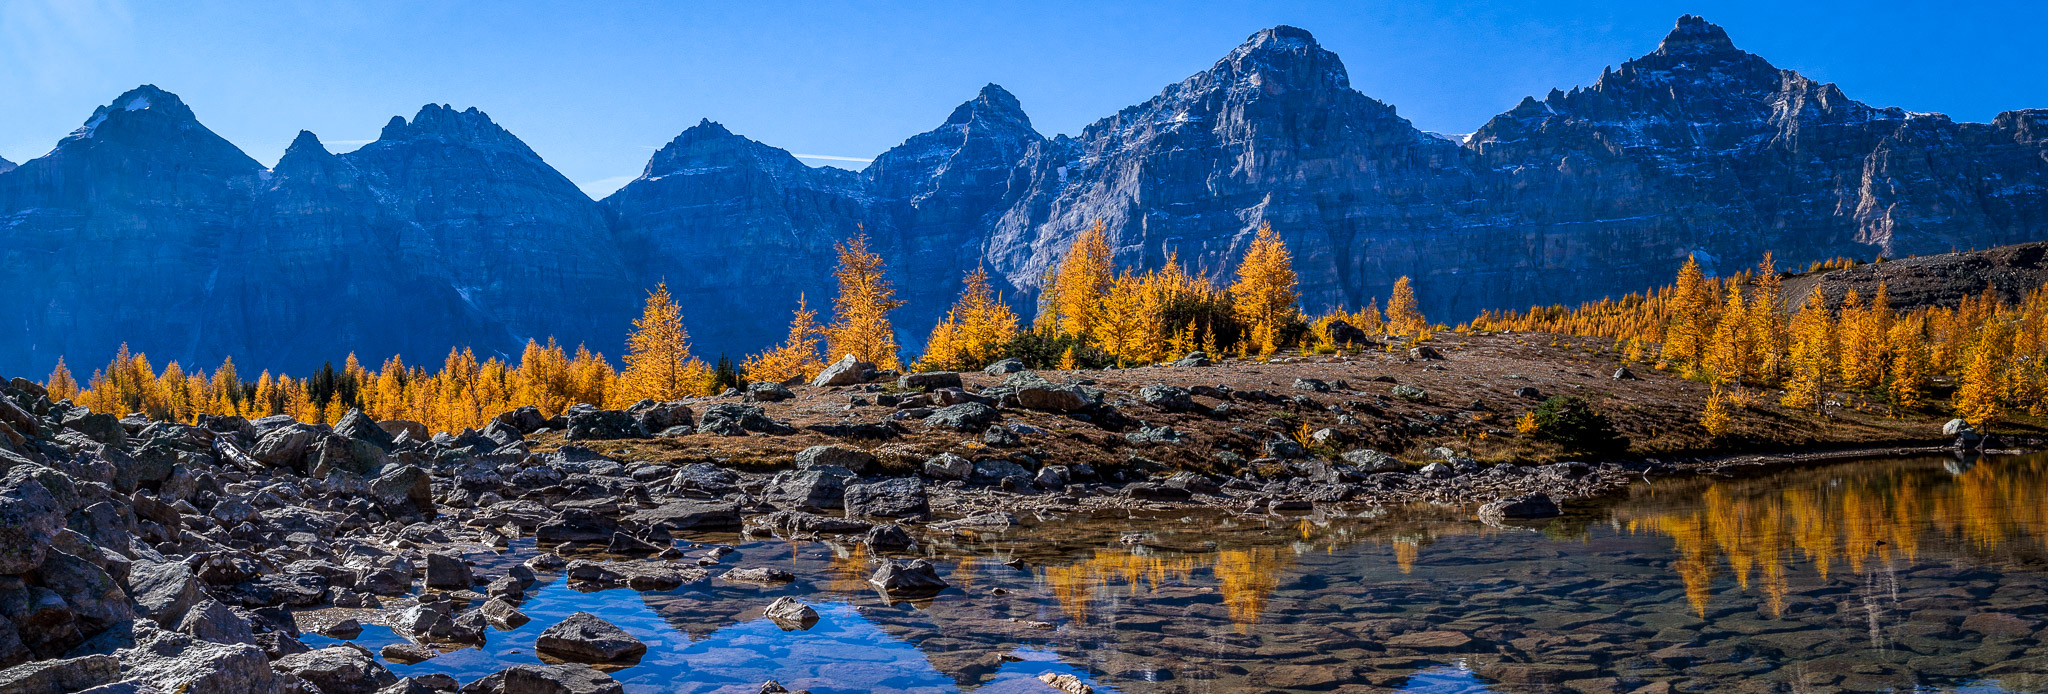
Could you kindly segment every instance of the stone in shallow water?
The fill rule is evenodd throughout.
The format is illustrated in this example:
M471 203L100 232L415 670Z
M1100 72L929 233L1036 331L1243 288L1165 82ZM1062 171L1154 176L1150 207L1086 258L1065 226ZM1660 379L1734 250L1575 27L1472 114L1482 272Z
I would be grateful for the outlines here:
M929 561L919 559L907 563L896 561L891 561L881 567L871 576L870 583L889 593L924 593L937 592L948 587L948 583L938 575L936 569Z
M544 631L537 639L534 648L564 660L589 663L608 663L638 657L647 651L645 644L617 626L591 613L578 611Z
M1481 520L1495 521L1511 519L1531 519L1555 517L1561 514L1558 505L1545 494L1537 493L1501 499L1482 505L1477 513Z
M785 631L807 630L817 623L819 616L815 609L792 597L783 596L771 603L766 610L766 616Z

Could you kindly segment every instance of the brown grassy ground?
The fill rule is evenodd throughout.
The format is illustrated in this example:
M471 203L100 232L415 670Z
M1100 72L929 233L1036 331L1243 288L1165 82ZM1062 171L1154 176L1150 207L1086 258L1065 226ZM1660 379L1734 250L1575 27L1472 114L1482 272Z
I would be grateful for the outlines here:
M978 436L928 428L916 420L900 421L901 435L885 440L838 439L804 428L812 425L883 422L894 408L850 405L850 396L874 397L859 388L795 388L797 399L763 405L770 416L800 428L796 435L719 437L702 434L664 439L591 442L590 447L636 460L719 463L743 467L787 466L797 451L816 444L843 443L874 450L888 466L906 470L939 451L980 458L1027 454L1047 463L1118 466L1137 456L1173 467L1220 471L1218 452L1226 450L1258 459L1263 440L1329 427L1348 441L1323 452L1368 446L1417 464L1429 461L1431 448L1446 446L1484 461L1545 462L1576 458L1552 445L1515 435L1513 422L1541 400L1514 396L1516 389L1533 386L1545 397L1566 394L1584 397L1632 441L1632 457L1703 457L1755 452L1898 447L1938 443L1949 414L1942 408L1888 415L1882 406L1835 392L1825 413L1788 410L1776 405L1782 391L1757 391L1753 404L1737 411L1735 431L1716 440L1697 423L1709 389L1640 363L1626 364L1640 378L1618 381L1610 375L1624 363L1608 341L1537 334L1441 334L1432 344L1444 353L1443 360L1414 360L1403 351L1278 358L1273 363L1230 360L1204 368L1152 367L1104 371L1040 372L1054 381L1075 380L1100 388L1128 419L1169 426L1191 436L1188 443L1140 445L1096 424L1056 413L1004 409L1002 421L1042 428L1015 449L983 447ZM1138 401L1135 391L1152 383L1265 391L1279 397L1272 404L1237 398L1231 416L1165 412ZM2048 432L2037 418L2015 417L1992 429L2011 438L2034 439ZM1429 393L1425 402L1407 402L1390 394L1396 383L1420 387ZM1320 379L1339 386L1326 394L1293 388L1297 378ZM962 375L970 391L999 383L1002 378L976 372ZM562 443L559 435L544 435L534 443L544 450ZM1287 401L1298 394L1312 398L1314 408ZM696 409L730 399L704 398L692 404ZM1356 420L1342 425L1333 406ZM1219 400L1197 397L1206 406Z

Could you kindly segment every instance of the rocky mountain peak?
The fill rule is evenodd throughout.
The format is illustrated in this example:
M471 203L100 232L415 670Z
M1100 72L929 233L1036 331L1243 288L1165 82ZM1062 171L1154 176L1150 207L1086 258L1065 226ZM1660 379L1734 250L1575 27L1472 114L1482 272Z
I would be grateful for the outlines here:
M281 182L286 179L303 178L317 178L337 162L338 158L325 148L314 133L302 129L272 169L275 175L273 181Z
M1699 55L1732 52L1737 50L1724 29L1697 15L1685 14L1678 19L1673 29L1660 43L1656 51L1658 55Z
M423 106L410 122L395 115L380 132L379 142L387 142L428 139L466 144L488 148L506 148L525 153L530 153L522 141L492 121L487 114L473 107L459 111L446 104L428 104Z
M301 156L312 155L318 155L323 156L332 154L324 146L315 134L309 131L301 130L285 151L284 158L290 158L296 154Z
M1017 123L1026 128L1031 128L1031 116L1025 115L1024 106L1016 97L1000 85L992 82L981 88L981 92L953 109L953 114L946 117L946 125L963 125L978 120Z
M698 124L685 130L655 153L643 171L642 179L653 179L675 174L702 170L727 168L743 161L755 167L785 171L797 171L810 168L784 150L769 146L736 134L718 122L702 119Z
M97 108L89 119L66 139L83 139L90 138L97 134L101 125L111 120L125 121L142 118L179 127L199 127L196 117L190 108L176 95L151 85L145 84L121 94L108 104Z
M1281 25L1257 32L1217 63L1210 73L1220 78L1229 77L1229 81L1248 80L1262 88L1318 88L1349 89L1348 74L1341 61L1335 54L1323 48L1307 30Z

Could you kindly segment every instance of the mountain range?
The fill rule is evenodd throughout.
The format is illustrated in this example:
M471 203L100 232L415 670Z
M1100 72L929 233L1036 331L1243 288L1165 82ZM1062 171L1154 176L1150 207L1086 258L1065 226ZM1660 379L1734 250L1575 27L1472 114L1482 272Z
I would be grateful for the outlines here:
M1351 86L1343 63L1304 30L1282 26L1258 32L1211 67L1072 135L1042 136L1013 94L990 84L933 128L880 155L863 171L808 167L789 153L703 121L655 152L639 178L594 201L481 111L434 105L388 123L374 142L338 155L304 132L269 169L205 127L175 94L147 85L118 96L44 156L16 165L0 160L0 331L0 372L45 374L62 355L76 368L100 363L124 342L156 359L210 367L231 354L243 368L306 372L352 351L371 364L393 353L430 363L458 344L510 356L531 336L616 354L645 291L663 280L678 295L699 353L742 355L778 341L800 294L828 307L834 244L865 230L908 303L897 318L903 342L914 345L950 303L965 271L984 266L1026 315L1040 280L1076 235L1101 221L1120 263L1153 268L1172 258L1221 282L1260 226L1269 223L1291 246L1307 307L1361 306L1409 275L1431 317L1456 322L1482 309L1590 299L1664 283L1689 254L1713 272L1739 271L1771 250L1786 265L1834 256L1913 255L2048 239L2048 109L2007 111L1986 124L1869 105L1736 47L1718 25L1686 15L1653 52L1604 71L1592 85L1528 98L1463 139L1427 133Z

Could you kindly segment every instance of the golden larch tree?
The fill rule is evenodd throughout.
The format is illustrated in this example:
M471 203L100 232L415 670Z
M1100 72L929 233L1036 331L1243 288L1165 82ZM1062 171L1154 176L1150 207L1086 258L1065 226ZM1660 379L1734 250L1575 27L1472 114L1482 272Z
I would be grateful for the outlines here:
M1695 258L1690 256L1681 268L1668 305L1670 315L1665 334L1662 354L1663 358L1688 370L1701 362L1711 335L1714 300L1710 282L1706 280Z
M1074 240L1056 268L1050 273L1051 283L1041 301L1041 316L1051 316L1049 321L1040 321L1040 325L1049 324L1065 335L1076 337L1087 337L1101 319L1102 305L1114 281L1114 263L1104 223L1098 220L1092 227Z
M1887 335L1889 357L1887 390L1892 406L1897 410L1917 410L1926 405L1925 397L1931 382L1931 358L1924 339L1923 320L1917 319L1895 321Z
M1296 274L1292 267L1292 258L1283 241L1267 222L1262 224L1237 267L1237 280L1229 287L1240 321L1255 329L1263 325L1275 331L1300 321L1299 297Z
M625 402L647 399L670 401L699 393L706 367L691 354L688 335L680 311L663 282L646 299L642 317L634 321L634 331L628 340L628 352L624 358L626 366L621 378Z
M1419 302L1412 288L1412 284L1408 276L1401 276L1393 286L1391 296L1386 309L1385 329L1388 334L1399 335L1418 335L1426 329L1427 321L1419 309Z
M1751 345L1754 360L1753 371L1763 383L1775 383L1784 369L1785 353L1782 287L1782 279L1775 268L1773 255L1766 251L1758 269L1747 318L1748 339Z
M1730 282L1726 302L1711 338L1703 367L1710 383L1717 386L1740 384L1748 375L1751 353L1745 308L1740 283Z
M951 370L978 368L1001 357L1002 349L1018 334L1018 317L994 292L985 268L977 268L966 276L961 295L945 317L934 329L927 341L926 353L919 368Z
M862 233L836 246L839 265L837 270L838 294L834 303L835 315L833 323L825 329L829 358L834 360L849 354L885 369L901 369L897 345L888 313L903 304L894 298L893 287L886 277L882 258L869 250L867 236Z
M815 311L808 309L806 297L800 294L798 306L793 315L786 339L781 345L765 353L751 357L743 362L742 368L749 378L762 381L785 382L795 379L808 380L815 377L824 367L819 354L821 339Z
M66 364L64 359L61 355L55 367L45 382L45 388L48 392L48 396L54 401L69 399L79 396L79 385Z
M1817 408L1823 397L1828 375L1834 372L1833 355L1833 320L1818 289L1811 293L1800 311L1794 315L1789 325L1788 354L1789 377L1785 385L1787 393L1781 401L1784 406L1799 409Z

